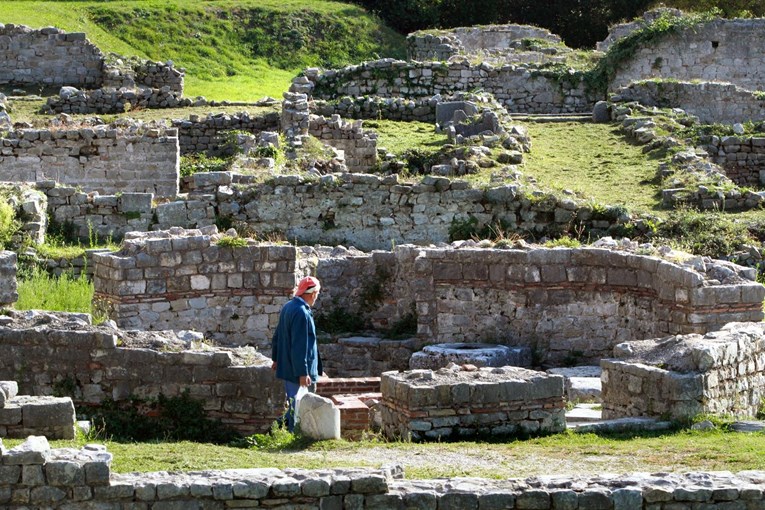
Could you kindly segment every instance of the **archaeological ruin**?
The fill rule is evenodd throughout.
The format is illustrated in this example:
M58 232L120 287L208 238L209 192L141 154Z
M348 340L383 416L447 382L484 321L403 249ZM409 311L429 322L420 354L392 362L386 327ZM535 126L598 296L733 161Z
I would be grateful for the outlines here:
M14 309L27 253L0 250L0 438L29 438L14 449L0 445L0 505L4 508L367 508L567 510L757 509L763 505L765 476L762 472L544 477L521 480L406 480L402 468L313 470L248 469L186 473L111 473L112 456L103 446L51 449L47 439L74 438L76 418L87 418L107 403L185 395L201 403L205 415L242 436L267 432L283 412L283 387L271 371L270 344L280 311L299 279L310 274L322 280L322 296L315 309L317 324L354 323L357 330L322 331L319 345L326 373L315 390L340 417L340 437L356 440L372 430L389 440L419 441L554 434L566 430L566 407L580 398L598 402L605 420L636 417L685 423L702 414L752 417L762 408L765 372L764 286L757 280L760 253L738 264L630 240L625 232L645 234L655 221L564 191L548 191L522 174L524 159L534 152L534 140L520 115L573 115L611 124L645 150L670 149L657 166L662 207L716 210L758 210L765 197L765 137L708 135L696 146L679 136L683 127L717 123L736 125L765 121L762 93L764 69L762 19L716 19L656 36L619 62L600 89L574 71L565 79L534 66L563 63L568 49L556 35L535 27L498 25L409 34L407 61L385 58L337 69L308 68L293 80L282 102L260 101L258 113L192 115L166 122L75 120L71 114L100 114L213 103L184 97L184 71L173 64L105 56L83 34L0 24L0 85L57 89L44 108L54 118L47 128L13 123L0 96L0 177L20 225L11 248L24 237L39 245L57 229L82 242L95 239L120 242L118 250L91 249L77 260L38 260L52 275L68 271L93 280L95 306L108 320L96 325L89 314ZM366 121L427 122L448 140L422 176L402 177ZM454 241L455 229L473 233L500 228L544 240L583 232L594 242L582 247L546 247L521 241ZM244 154L237 168L180 176L182 156L217 157L232 150ZM676 11L659 11L615 28L599 48L605 52L657 20L683 16ZM307 171L280 173L275 155L306 162ZM483 186L467 178L488 167L498 176ZM574 388L576 378L587 379L587 390Z

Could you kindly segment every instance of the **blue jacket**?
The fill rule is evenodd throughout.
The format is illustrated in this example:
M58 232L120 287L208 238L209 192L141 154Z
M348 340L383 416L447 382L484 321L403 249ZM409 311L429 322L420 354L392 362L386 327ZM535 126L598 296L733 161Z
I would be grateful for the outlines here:
M318 351L314 321L310 308L306 302L300 297L294 297L285 304L280 313L279 322L272 339L272 361L277 362L276 373L275 377L298 384L301 376L310 375L312 382L318 381L318 376L322 373L321 362Z

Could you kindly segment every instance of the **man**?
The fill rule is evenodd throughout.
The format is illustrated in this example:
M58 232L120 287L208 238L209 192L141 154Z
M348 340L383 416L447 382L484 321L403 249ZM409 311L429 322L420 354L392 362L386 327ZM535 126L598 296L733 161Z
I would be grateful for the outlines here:
M291 300L284 305L280 313L279 323L272 339L272 368L276 373L277 378L284 380L287 399L289 405L282 420L290 432L294 432L295 418L295 397L302 386L315 392L317 377L322 373L321 359L318 352L315 327L311 309L318 297L320 290L320 283L318 279L309 276L300 280Z

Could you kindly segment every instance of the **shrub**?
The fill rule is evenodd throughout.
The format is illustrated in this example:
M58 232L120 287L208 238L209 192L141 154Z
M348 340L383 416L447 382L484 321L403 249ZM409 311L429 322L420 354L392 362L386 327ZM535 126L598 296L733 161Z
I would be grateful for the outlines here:
M233 158L210 157L202 153L198 154L194 154L181 156L180 169L180 176L185 177L190 176L196 173L205 172L217 172L229 170Z
M245 238L229 236L223 236L217 241L216 245L223 247L233 247L231 248L240 247L244 247L248 246L248 240Z
M2 249L9 244L13 236L17 231L20 225L18 221L15 218L15 209L7 202L0 202L0 249Z
M77 278L66 272L58 277L51 276L45 271L35 266L30 268L25 274L22 273L18 283L18 290L19 298L14 307L19 310L39 309L43 310L86 313L92 314L95 323L103 322L107 316L93 307L94 284L83 274Z
M202 401L192 399L189 395L189 391L185 390L179 397L168 397L162 394L155 399L142 399L134 398L120 402L106 400L90 417L97 435L110 440L135 441L168 440L206 442L221 444L228 443L240 437L237 432L218 421L207 418Z
M657 225L654 237L654 242L663 242L685 251L704 256L709 256L715 258L724 258L732 254L743 244L750 244L754 242L745 224L733 220L723 214L716 212L702 212L689 208L682 208L670 212L665 221Z
M347 333L353 333L362 331L365 327L365 322L359 313L352 313L345 309L341 308L334 308L329 311L317 314L316 321L316 325L317 329L330 334Z

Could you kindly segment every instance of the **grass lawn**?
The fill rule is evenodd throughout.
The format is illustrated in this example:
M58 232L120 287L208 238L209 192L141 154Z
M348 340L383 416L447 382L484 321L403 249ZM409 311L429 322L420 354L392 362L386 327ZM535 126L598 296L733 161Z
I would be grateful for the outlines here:
M401 57L405 55L404 37L388 28L377 18L358 6L339 2L316 0L244 0L235 2L224 0L136 0L103 2L93 1L0 1L0 23L24 24L33 28L55 26L71 32L82 32L104 52L163 61L170 60L187 71L185 95L191 97L203 95L209 99L221 100L254 101L267 95L279 98L293 76L308 66L337 67L380 57Z
M593 198L597 202L610 205L624 204L632 211L648 211L661 214L658 182L654 179L660 160L643 154L641 145L631 143L620 132L618 126L611 124L579 123L532 123L527 124L532 142L532 152L525 156L525 162L521 170L528 176L535 177L541 186L557 189L568 189Z
M114 472L186 471L264 467L313 469L339 467L377 467L392 463L403 464L407 478L418 479L461 476L473 476L496 479L561 474L595 475L604 473L651 472L674 472L728 470L733 472L765 469L765 435L717 431L684 431L662 433L636 433L632 435L605 435L565 433L541 438L503 442L475 442L471 441L421 444L368 440L357 442L333 441L284 443L261 448L240 448L187 442L133 443L104 442L114 457L112 468ZM52 447L79 447L88 442L83 438L77 441L51 441ZM6 447L15 446L22 441L3 439Z

